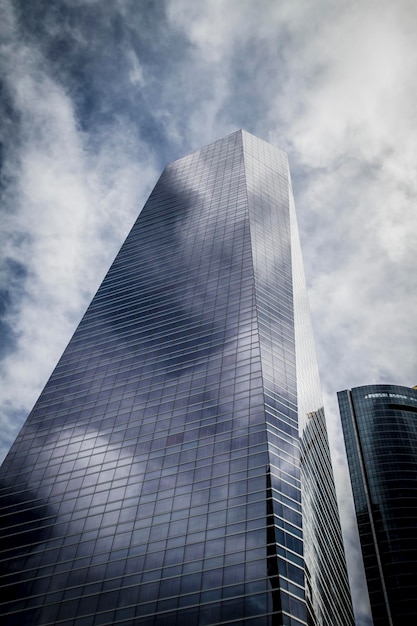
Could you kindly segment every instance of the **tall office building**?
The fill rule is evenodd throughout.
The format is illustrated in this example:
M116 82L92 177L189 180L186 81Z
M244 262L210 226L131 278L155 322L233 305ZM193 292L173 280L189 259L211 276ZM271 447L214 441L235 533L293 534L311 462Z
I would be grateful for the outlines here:
M417 616L417 526L417 389L393 385L369 385L339 392L338 396L352 485L360 539L371 604L374 626L401 626L415 623Z
M335 495L319 388L286 154L240 130L166 167L5 461L1 474L1 504L4 530L1 546L3 597L1 624L81 626L138 624L142 626L244 624L250 626L323 624L340 626L353 623ZM301 491L309 511L305 515L306 567L303 555ZM300 432L304 443L300 461Z

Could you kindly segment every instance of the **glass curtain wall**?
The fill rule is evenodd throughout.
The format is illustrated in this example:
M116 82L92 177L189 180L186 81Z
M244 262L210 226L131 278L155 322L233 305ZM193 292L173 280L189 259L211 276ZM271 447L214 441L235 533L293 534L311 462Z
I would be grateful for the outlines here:
M295 223L286 154L240 130L166 167L5 461L0 472L2 624L15 626L28 624L69 626L126 625L155 626L240 623L256 626L304 626L314 618L305 601L297 389L309 358L301 344L296 351L298 297L301 288L293 288L293 245Z
M339 392L338 396L353 492L359 532L373 618L375 626L413 624L417 615L416 583L417 579L417 492L416 488L417 468L417 389L393 385L369 385Z

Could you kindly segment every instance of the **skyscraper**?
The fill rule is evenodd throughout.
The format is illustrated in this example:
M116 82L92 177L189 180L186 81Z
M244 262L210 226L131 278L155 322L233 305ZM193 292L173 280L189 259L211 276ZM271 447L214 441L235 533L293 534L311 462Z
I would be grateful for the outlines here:
M286 154L241 130L166 167L5 461L1 474L1 504L4 529L1 547L4 601L1 612L3 624L52 624L83 626L139 623L144 626L242 623L253 625L353 624L326 432L324 423ZM301 491L308 506L304 535L311 544L303 558ZM300 432L304 443L300 461Z
M360 538L373 618L375 626L396 626L415 623L417 615L417 526L417 389L393 385L370 385L343 391L338 394Z

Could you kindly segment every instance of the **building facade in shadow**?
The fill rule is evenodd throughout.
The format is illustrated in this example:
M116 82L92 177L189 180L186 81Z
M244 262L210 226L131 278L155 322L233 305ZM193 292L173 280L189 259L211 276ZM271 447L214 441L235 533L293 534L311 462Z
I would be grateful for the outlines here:
M353 492L360 539L373 619L375 626L397 626L414 623L417 616L417 596L416 592L417 566L417 389L393 385L370 385L339 392L338 396Z

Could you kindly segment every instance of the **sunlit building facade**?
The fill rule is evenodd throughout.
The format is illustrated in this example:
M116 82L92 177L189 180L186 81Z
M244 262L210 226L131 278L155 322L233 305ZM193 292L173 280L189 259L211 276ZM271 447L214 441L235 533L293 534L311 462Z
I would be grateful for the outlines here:
M360 539L368 587L374 626L401 626L415 623L417 616L417 433L417 389L394 385L369 385L339 392L338 396L353 492Z
M0 623L82 626L139 624L143 626L246 624L254 626L352 625L353 621L324 417L322 409L286 154L241 130L166 167L0 470L2 534L0 549L3 598ZM304 536L309 545L304 561L302 495L309 510L304 522ZM327 553L324 548L334 544L338 549Z

